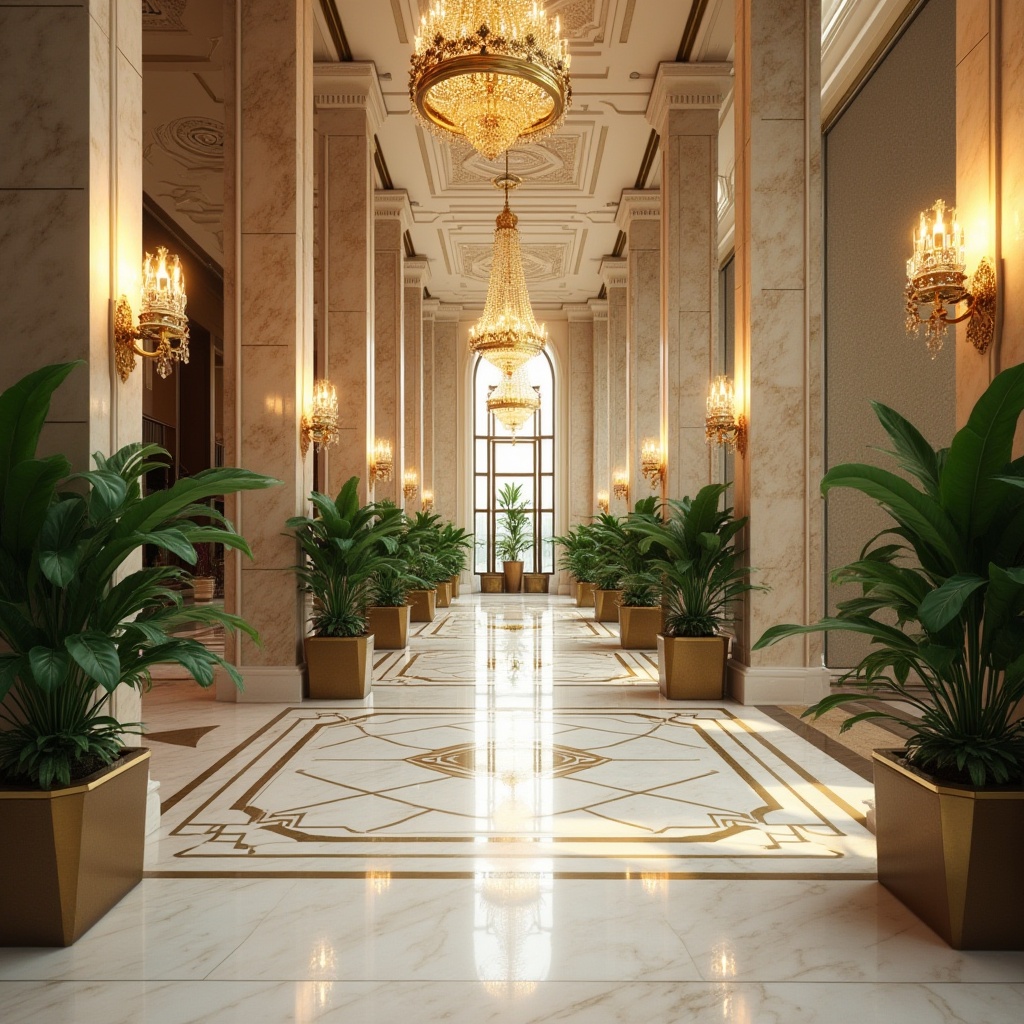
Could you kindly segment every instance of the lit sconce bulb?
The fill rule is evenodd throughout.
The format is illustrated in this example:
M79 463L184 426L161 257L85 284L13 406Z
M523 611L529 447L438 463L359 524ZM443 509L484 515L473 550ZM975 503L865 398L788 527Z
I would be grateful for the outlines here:
M391 442L385 439L376 439L370 466L370 478L374 481L386 482L392 480L393 470L393 452Z
M421 507L424 512L429 512L433 510L434 499L432 491L424 490L422 494Z
M706 429L707 444L728 445L741 452L746 451L746 422L743 416L736 416L735 399L732 381L726 376L722 375L714 378L710 384L707 402Z
M403 492L407 501L411 501L416 495L418 488L418 476L416 470L410 468L405 471L403 475Z
M304 458L311 443L321 448L328 447L338 440L338 402L336 388L331 382L325 379L319 379L314 382L313 396L308 412L303 415L300 430L300 447Z
M649 481L652 490L656 489L663 478L665 469L662 448L659 440L652 438L647 438L642 441L641 452L641 470L643 477Z
M617 500L628 501L629 493L629 488L628 475L625 471L617 470L613 476L613 482L612 491L614 496Z
M600 512L608 515L610 508L609 492L606 490L600 490L597 495L597 506Z

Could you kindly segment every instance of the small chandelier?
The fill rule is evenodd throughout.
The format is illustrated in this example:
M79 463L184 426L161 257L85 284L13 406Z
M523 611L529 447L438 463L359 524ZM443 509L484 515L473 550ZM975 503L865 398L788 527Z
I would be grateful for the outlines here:
M333 445L338 439L338 401L335 386L325 379L319 379L314 382L313 396L310 411L302 416L300 432L300 446L304 459L311 443L321 449Z
M487 159L493 160L518 142L535 142L561 126L571 102L568 43L561 38L560 18L549 19L542 4L532 0L440 0L423 16L411 59L409 88L412 108L420 122L448 143L467 141Z
M505 376L499 384L491 390L486 403L489 412L493 413L496 419L510 431L514 442L517 433L540 407L540 397L537 388L529 384L524 369L520 368L510 374Z
M608 514L610 509L610 505L609 492L606 490L600 490L597 494L597 507L601 513Z
M493 364L507 377L511 376L518 368L542 352L546 341L546 332L543 325L538 326L533 313L525 280L516 215L511 212L508 203L508 190L516 188L522 179L509 174L506 167L505 175L494 179L493 184L505 191L505 205L496 220L493 258L484 310L480 319L469 331L470 350Z
M706 439L708 444L729 445L742 453L746 451L747 427L745 418L736 414L733 384L727 376L720 375L714 378L710 385L707 403L706 428Z
M926 212L921 212L919 230L913 234L913 253L907 264L906 309L906 331L915 334L919 326L924 325L927 346L933 360L941 349L949 325L968 320L967 339L981 354L986 351L994 335L996 307L996 285L994 268L988 258L983 258L967 287L965 247L963 228L956 222L956 209L948 210L941 198L933 205L934 217L929 221ZM960 316L948 316L946 306L967 302L967 310ZM931 302L931 314L923 321L919 314L919 304Z
M656 489L663 478L665 471L664 458L660 441L653 438L647 438L642 441L641 452L641 475L649 481L652 490Z
M369 468L370 481L388 482L392 479L393 471L393 451L391 441L384 439L377 439L375 445Z
M619 500L628 502L629 494L629 483L628 474L624 471L620 470L616 470L613 476L612 492L615 498Z
M418 476L415 469L406 469L403 475L403 493L406 500L411 502L418 490Z
M421 505L422 511L427 512L431 512L434 504L434 497L432 491L424 490L422 494Z
M170 256L165 246L158 246L156 256L146 253L143 263L141 298L138 329L134 328L131 307L123 294L114 308L115 366L122 382L126 383L136 364L136 356L155 359L157 372L164 380L171 374L173 361L189 362L189 327L185 309L187 300L180 260L177 255ZM147 341L156 347L146 349Z

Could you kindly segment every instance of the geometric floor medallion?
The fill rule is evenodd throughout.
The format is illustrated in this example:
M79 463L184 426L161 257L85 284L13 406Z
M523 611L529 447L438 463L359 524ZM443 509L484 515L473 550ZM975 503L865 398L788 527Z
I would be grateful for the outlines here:
M460 744L407 758L407 761L451 776L471 778L481 775L507 775L507 770L502 768L499 746L491 742L481 749L476 743ZM542 774L553 778L566 776L606 763L609 759L573 748L557 745L546 747L535 745L533 749L534 774Z

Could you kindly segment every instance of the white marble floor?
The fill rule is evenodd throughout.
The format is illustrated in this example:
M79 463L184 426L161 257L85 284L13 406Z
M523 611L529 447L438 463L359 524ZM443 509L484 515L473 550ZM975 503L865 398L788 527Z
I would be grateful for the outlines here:
M147 848L147 878L70 950L0 949L0 1020L5 1024L203 1024L497 1022L816 1024L1016 1024L1024 1019L1024 954L954 952L873 881L874 841L862 824L870 784L785 726L785 717L725 703L672 704L658 695L655 663L646 652L619 652L616 633L561 597L463 597L415 634L408 653L379 653L373 696L364 702L306 702L299 706L223 705L185 684L161 683L144 701L154 768L166 802L160 831Z

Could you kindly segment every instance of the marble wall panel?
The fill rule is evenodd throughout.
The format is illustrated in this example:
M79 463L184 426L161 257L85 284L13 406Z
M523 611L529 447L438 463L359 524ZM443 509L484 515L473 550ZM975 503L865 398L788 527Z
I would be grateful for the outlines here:
M408 505L410 511L418 510L424 484L423 447L423 318L422 313L423 293L422 284L410 285L406 282L403 293L403 316L404 330L403 353L404 368L403 457L403 487L405 469L416 470L419 490Z
M131 0L113 0L116 6L114 25L117 35L117 48L138 76L142 76L142 5ZM110 0L102 0L102 2L89 4L92 18L102 25L108 24Z
M588 520L595 510L593 474L594 390L594 325L591 319L575 319L571 317L569 323L569 339L570 361L568 405L569 417L569 516L571 524Z
M1024 36L1024 8L1021 4L1003 0L1001 14L1002 21L1001 48L1001 187L1000 206L1002 217L1001 250L1004 295L1002 332L998 355L1000 369L1024 362L1024 46L1019 45ZM1024 453L1024 428L1018 434L1017 456Z
M331 310L372 310L373 225L369 140L365 130L365 114L359 112L364 124L364 131L357 135L327 135L326 173L328 184L321 200L326 206L327 243L325 253L330 281L328 303ZM332 131L331 118L344 111L325 111L317 116Z
M609 379L608 356L608 326L606 305L601 301L599 309L595 309L593 332L594 341L593 356L594 377L593 382L593 460L592 475L595 504L597 492L605 491L610 494L611 484L609 465Z
M398 222L378 221L376 225L374 275L374 437L391 441L394 459L394 470L390 481L376 481L373 494L377 500L390 500L400 505L402 498L401 474L404 458L404 394L402 249Z
M987 36L989 28L989 19L991 6L989 0L956 0L956 60L957 64ZM1010 9L1019 6L1011 0ZM1013 39L1013 34L1005 37Z
M769 5L754 3L750 6L749 32L751 78L750 111L753 118L762 121L777 121L781 119L803 119L805 102L807 20L810 6L816 2L820 16L820 4L815 0L801 0L797 2L774 3ZM820 60L819 35L812 38Z
M711 354L707 346L711 329L709 312L679 312L674 331L668 336L676 338L675 350L667 353L667 468L665 495L670 499L692 494L711 479L711 453L705 438L704 423Z
M421 491L433 491L434 435L434 411L435 407L434 388L434 334L435 322L433 309L427 309L424 302L422 349L423 397L422 425L423 424Z
M327 374L337 387L339 400L339 426L343 438L326 452L325 486L334 496L352 475L360 477L360 494L368 500L369 494L367 477L368 467L367 455L373 434L373 408L369 397L372 392L373 380L372 352L367 344L366 312L330 312L327 317L328 358Z
M434 342L434 397L436 414L434 424L434 511L447 520L459 521L459 500L457 448L460 438L458 410L462 407L459 397L458 322L439 318L435 321Z
M630 465L630 419L628 329L628 311L626 287L607 287L608 317L609 412L609 464L613 478L617 472L624 472L629 476L630 498L636 490ZM611 510L618 515L624 515L631 505L611 495Z
M280 345L286 340L294 337L297 320L297 280L293 269L299 254L299 237L295 233L265 234L243 233L241 240L241 259L243 271L241 278L242 301L243 307L241 345Z
M652 438L662 443L662 382L660 288L661 284L660 224L655 220L634 221L631 232L641 225L647 234L654 227L659 247L630 253L630 294L631 316L630 357L631 418L631 461L636 470L636 499L651 492L647 481L639 476L640 456L643 439Z
M307 629L303 620L304 613L294 572L286 569L261 569L244 566L241 573L240 602L246 618L258 628L261 642L260 646L244 636L238 641L240 664L250 666L283 666L300 664L302 660L301 641Z

